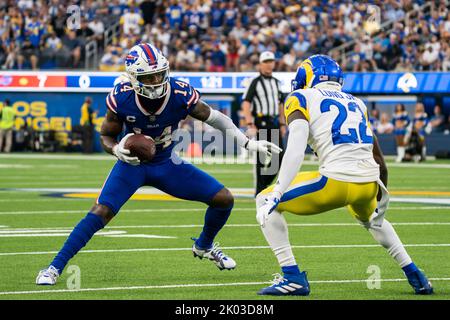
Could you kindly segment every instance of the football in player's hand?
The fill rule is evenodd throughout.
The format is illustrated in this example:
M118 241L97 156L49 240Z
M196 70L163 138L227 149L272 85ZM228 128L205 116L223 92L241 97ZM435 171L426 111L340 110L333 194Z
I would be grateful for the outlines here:
M156 153L156 146L154 141L151 137L141 134L134 134L127 139L124 146L126 149L130 150L130 155L138 157L142 161L151 161Z

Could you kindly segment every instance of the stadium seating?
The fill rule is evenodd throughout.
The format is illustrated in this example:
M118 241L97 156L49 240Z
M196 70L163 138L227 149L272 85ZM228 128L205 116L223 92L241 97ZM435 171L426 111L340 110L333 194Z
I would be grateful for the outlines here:
M79 1L81 15L75 30L69 30L66 22L70 1L21 1L4 1L0 6L0 66L4 69L61 69L86 67L85 59L97 59L92 65L98 66L101 70L118 71L123 69L123 59L127 49L137 42L148 41L157 45L169 57L173 70L188 71L252 71L256 69L258 53L265 50L273 50L278 58L277 71L294 71L298 63L307 56L316 53L332 54L348 70L359 71L382 70L410 71L415 70L449 70L450 66L450 16L447 1L370 1L366 4L360 2L336 1L283 0L279 1L176 1L127 1L85 0Z

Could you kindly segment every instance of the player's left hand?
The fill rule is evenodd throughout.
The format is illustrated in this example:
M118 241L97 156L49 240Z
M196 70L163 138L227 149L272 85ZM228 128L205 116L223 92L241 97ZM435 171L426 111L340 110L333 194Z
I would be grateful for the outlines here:
M274 192L272 193L267 195L267 196L264 203L261 207L257 208L257 219L261 226L261 227L265 227L265 223L269 218L269 216L277 206L280 201L281 196L278 192Z
M249 140L247 146L247 150L252 151L262 152L266 154L269 157L271 157L272 153L279 154L282 150L282 149L273 143L270 142L265 140Z

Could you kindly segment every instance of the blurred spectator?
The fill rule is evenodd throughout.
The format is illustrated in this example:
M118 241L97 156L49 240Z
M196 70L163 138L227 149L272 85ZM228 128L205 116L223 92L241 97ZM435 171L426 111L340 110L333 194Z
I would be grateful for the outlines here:
M96 39L100 55L110 62L124 58L110 55L111 49L107 46L116 41L124 48L125 44L147 41L158 45L165 55L174 61L178 52L177 41L187 32L183 40L188 49L195 52L197 62L192 71L211 70L213 45L218 41L225 60L219 52L214 53L219 65L218 70L233 71L256 71L259 54L267 49L273 51L278 60L275 71L294 71L298 62L313 54L332 54L341 64L345 71L385 71L450 70L450 11L443 1L431 1L430 10L421 11L424 1L383 1L355 2L344 0L323 1L315 0L246 1L228 0L191 1L183 0L159 1L153 0L79 0L74 2L81 7L82 27L77 32L76 45L66 29L68 0L9 0L0 5L0 65L5 69L39 68L40 58L44 68L52 67L48 59L48 39L54 32L64 45L62 49L75 64L69 63L69 67L80 68L84 59L84 48L86 41ZM340 45L355 42L343 52L330 51ZM393 30L381 30L380 26L391 20ZM120 32L116 35L111 28L120 21ZM379 8L379 12L368 5L372 2ZM108 38L103 39L103 33L109 29ZM58 61L53 67L66 67ZM413 9L418 10L411 15Z
M225 32L229 32L236 24L236 21L238 17L238 10L236 7L235 2L231 1L229 1L226 6L226 8L224 11L224 23L227 31Z
M0 110L0 152L4 151L5 152L11 152L13 140L13 129L15 116L15 112L8 99L6 99L3 104L3 106Z
M379 123L378 124L377 129L377 133L380 134L389 134L393 132L394 130L394 126L390 120L389 119L389 115L385 112L384 111L381 115L381 118Z
M195 58L196 58L195 54L193 50L187 48L186 44L182 44L176 56L175 63L175 68L178 70L183 71L187 71L191 70L195 68Z
M435 70L436 68L436 62L438 61L439 55L439 51L434 50L432 45L428 44L425 48L420 61L422 66L422 70Z
M426 157L426 148L425 133L425 129L428 123L428 117L424 110L424 104L420 102L416 103L414 117L412 123L408 127L407 132L404 138L406 148L404 161L425 161Z
M31 44L34 48L39 49L41 42L42 36L43 36L45 32L45 28L44 24L40 21L38 16L37 13L32 13L32 17L30 22L26 24L24 31L25 31L25 37L27 37Z
M104 54L101 59L100 63L100 67L99 67L101 71L124 71L124 62L123 55L124 51L121 46L117 45L115 42L107 47Z
M378 132L378 126L380 119L379 110L375 108L372 108L370 112L369 120L371 127L375 134L379 133Z
M224 22L224 18L225 12L224 7L226 4L216 0L213 0L213 1L210 12L210 26L213 28L219 28L223 26Z
M412 128L405 137L405 157L401 160L406 162L411 161L417 162L426 160L426 151L425 140L419 134L416 129Z
M155 0L143 0L140 5L139 7L143 15L144 24L145 26L150 25L154 22L153 21L156 11L156 5L157 5Z
M89 29L93 31L94 37L101 46L102 44L103 38L103 34L105 30L105 27L103 22L100 18L100 16L96 15L93 20L88 23L88 25Z
M86 19L82 19L80 28L76 30L76 34L78 41L79 39L81 43L80 43L83 48L85 44L93 39L94 39L94 31L90 28L88 23Z
M120 20L120 24L122 25L124 35L137 35L141 33L141 27L144 23L144 21L141 15L139 8L133 5L131 5L129 9L126 9L125 14L123 14Z
M66 34L62 41L63 43L63 49L68 57L70 57L71 61L67 67L78 68L81 57L81 49L82 43L80 39L76 37L76 32L74 31L69 30Z
M92 108L92 97L86 97L84 102L81 108L81 113L80 124L83 128L83 153L93 153L94 129L95 126L94 121L96 116L96 112Z
M389 43L386 49L384 59L385 59L384 64L386 66L386 70L393 70L395 67L400 61L401 55L402 55L402 51L399 42L398 36L395 34L390 34L389 39Z
M414 117L412 123L412 125L417 131L421 136L425 136L425 129L428 123L428 116L425 112L424 104L420 102L416 103L416 104Z
M444 133L445 134L449 134L450 132L450 114L447 119L447 122L446 127Z
M214 50L211 52L210 57L211 64L208 70L208 71L217 72L221 72L225 71L226 59L224 52L222 52L219 46L219 44L215 44L214 46Z
M450 44L449 46L448 42L444 42L441 48L440 57L441 55L442 61L442 71L450 71Z
M283 56L281 61L280 62L279 71L290 71L295 69L296 61L296 53L294 48L292 48L289 52L284 55Z
M240 54L239 50L241 47L241 43L238 39L234 38L231 38L228 43L227 50L228 51L226 57L226 67L227 71L233 71L237 72L240 68L239 69Z
M42 68L61 67L65 67L69 64L70 57L66 55L66 51L63 48L62 42L60 38L58 38L55 32L52 32L45 42L44 48L42 52L42 59L43 63L41 66Z
M177 0L170 0L171 3L166 12L167 25L171 28L178 29L182 26L183 18L183 6L179 5Z
M294 44L293 47L294 48L296 52L298 52L302 54L306 53L308 51L310 44L310 42L306 40L303 33L299 33L297 40Z
M397 155L396 162L401 162L405 155L405 143L404 139L407 129L411 122L405 107L403 104L397 104L395 107L394 113L392 121L394 126L394 133L396 138L397 150Z
M16 61L15 68L19 70L26 69L30 69L36 70L38 69L39 53L39 49L34 46L31 42L29 38L26 38L21 47Z
M429 123L431 127L431 131L434 132L443 132L445 128L445 117L442 113L441 107L437 104L434 108L434 114L430 119Z

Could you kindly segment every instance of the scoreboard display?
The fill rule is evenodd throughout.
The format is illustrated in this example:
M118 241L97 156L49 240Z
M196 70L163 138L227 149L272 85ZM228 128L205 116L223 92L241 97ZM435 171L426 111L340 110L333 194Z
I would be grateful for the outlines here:
M123 73L111 72L30 72L10 71L0 73L0 92L12 92L23 91L34 92L38 91L47 92L108 92ZM433 93L450 93L450 73L446 72L422 73L353 73L349 72L344 75L344 91L355 94L399 94L408 93L412 94ZM257 76L257 73L191 73L175 72L170 75L175 78L189 83L203 93L218 93L222 94L243 93L253 77ZM294 77L294 73L274 73L275 77L281 81L283 92L290 92L290 82Z

